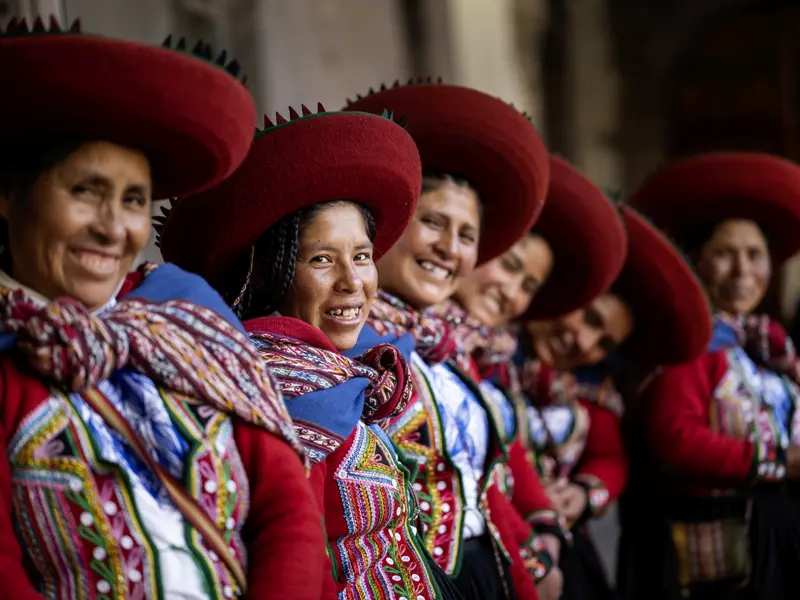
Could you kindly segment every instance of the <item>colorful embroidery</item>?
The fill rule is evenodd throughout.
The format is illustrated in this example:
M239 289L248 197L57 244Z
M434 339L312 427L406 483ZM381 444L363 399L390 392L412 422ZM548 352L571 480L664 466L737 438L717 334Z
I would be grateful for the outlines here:
M351 600L410 599L433 600L433 586L425 567L426 562L422 551L414 545L410 523L415 519L410 510L405 472L397 463L392 448L374 431L363 423L359 423L349 449L336 468L335 477L341 494L345 520L348 525L348 535L337 539L333 547L346 585L339 598Z
M9 443L8 454L12 470L14 514L19 535L40 576L40 589L45 599L62 600L85 599L116 600L160 598L163 594L158 553L138 513L133 484L124 466L105 460L78 408L77 399L55 393L22 421ZM244 564L246 557L238 532L247 515L249 491L246 476L236 451L229 418L211 407L187 404L164 394L165 403L192 447L185 460L189 490L224 530L235 554ZM192 537L190 547L210 589L233 595L235 582L223 564L206 547L202 539L186 525Z

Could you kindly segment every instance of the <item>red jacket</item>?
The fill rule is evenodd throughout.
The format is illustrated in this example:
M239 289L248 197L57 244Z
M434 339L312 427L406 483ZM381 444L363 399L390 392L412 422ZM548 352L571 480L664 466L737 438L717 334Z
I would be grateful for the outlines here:
M127 481L101 467L84 432L69 422L67 409L59 408L61 401L37 379L21 370L9 355L0 357L0 443L7 453L0 466L0 576L3 582L3 597L19 600L43 600L37 589L42 580L41 569L58 570L65 574L52 580L48 593L64 599L79 597L66 581L81 582L93 597L105 568L115 573L135 551L147 560L148 540L136 531L129 531L130 547L111 531L137 521ZM246 474L249 496L235 511L240 515L249 504L241 535L248 552L249 598L284 598L318 600L322 584L324 543L317 507L303 467L295 451L283 441L261 429L239 421L233 421L238 459L224 461L235 470L238 462ZM59 523L61 545L52 546L55 523ZM146 576L136 582L126 582L123 586L152 585ZM30 553L47 546L49 553L23 556L23 546ZM24 523L19 539L13 523ZM80 494L70 487L79 480ZM30 512L46 505L47 511ZM106 548L101 554L98 543Z

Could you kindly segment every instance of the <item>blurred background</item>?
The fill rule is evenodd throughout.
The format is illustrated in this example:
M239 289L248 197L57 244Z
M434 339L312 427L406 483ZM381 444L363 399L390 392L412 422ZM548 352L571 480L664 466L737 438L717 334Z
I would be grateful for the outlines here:
M370 87L418 76L441 76L445 82L466 85L500 96L531 115L552 151L566 156L600 187L627 195L650 173L675 157L706 150L737 149L762 150L800 161L800 3L796 1L711 0L0 0L0 26L14 16L56 15L64 24L80 17L84 31L156 44L170 34L187 37L190 45L199 38L238 57L248 77L248 85L261 111L270 114L303 104L335 110ZM794 260L776 280L768 300L767 311L791 323L800 294L800 261ZM598 539L613 574L616 529L613 514L598 525ZM158 260L157 248L149 247L146 258Z

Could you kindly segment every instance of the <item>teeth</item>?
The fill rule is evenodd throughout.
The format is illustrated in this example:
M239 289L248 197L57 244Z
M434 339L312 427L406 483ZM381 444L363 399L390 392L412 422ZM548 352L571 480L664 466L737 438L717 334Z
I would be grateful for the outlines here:
M450 277L451 273L449 270L434 264L428 261L423 260L419 263L422 268L427 271L431 273L437 277L444 279Z
M354 318L359 314L360 310L359 308L349 308L345 309L335 309L327 311L328 315L335 316L345 318Z

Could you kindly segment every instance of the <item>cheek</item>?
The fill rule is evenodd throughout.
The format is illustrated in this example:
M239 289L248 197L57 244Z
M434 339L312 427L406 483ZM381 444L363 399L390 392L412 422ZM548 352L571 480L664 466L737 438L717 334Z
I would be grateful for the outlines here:
M302 265L298 265L291 287L291 296L289 304L289 310L292 316L308 321L322 301L329 295L331 285L327 285L325 275L318 270Z
M130 218L126 226L133 253L137 255L142 251L147 244L151 233L151 220L148 213L138 214Z
M359 277L363 285L364 293L368 300L371 300L377 291L378 283L378 272L374 263L358 268Z

